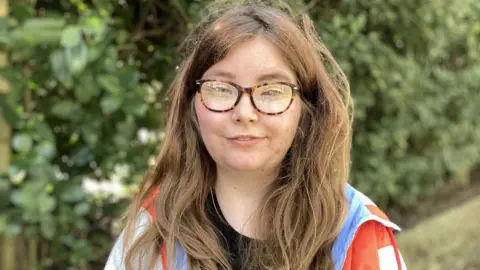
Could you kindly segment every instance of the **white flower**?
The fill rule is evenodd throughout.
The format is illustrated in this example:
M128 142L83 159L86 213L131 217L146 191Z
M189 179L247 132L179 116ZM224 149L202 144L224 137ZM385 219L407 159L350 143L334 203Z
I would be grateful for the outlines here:
M89 195L97 196L101 191L100 183L94 179L87 177L85 177L82 181L82 187L85 193Z
M137 132L137 137L139 141L143 144L146 144L148 140L148 129L144 128L140 128Z
M69 175L67 173L63 173L60 169L59 166L55 165L54 168L54 172L57 180L62 181L67 180Z
M129 194L128 195L128 190L126 186L124 186L120 183L115 183L111 182L110 185L110 195L114 201L118 201L120 199L127 198Z
M101 169L102 168L96 168L94 172L95 176L99 177L102 176L102 172L103 173Z
M97 180L89 177L85 177L82 182L82 187L85 193L96 198L107 200L111 202L116 202L121 199L127 198L131 195L132 191L131 187L122 183L120 175L116 173L112 173L110 176L110 179L103 179ZM126 173L125 166L121 166L116 168L117 172L125 174Z
M148 165L150 166L154 166L156 163L156 157L153 155L149 157L148 161Z
M137 132L137 137L140 142L140 143L144 144L148 143L149 138L149 134L150 134L148 129L144 128L140 128Z
M24 179L25 179L26 175L27 174L25 170L21 170L12 175L10 179L13 184L17 184L18 185L22 183L23 183Z
M114 167L114 173L119 176L117 177L124 178L125 178L129 176L130 174L130 167L126 164L116 164Z
M119 182L115 182L104 180L106 181L100 181L99 184L100 191L103 198L109 198L114 202L118 201L120 199L128 197L129 193L127 187L123 185Z
M158 141L159 137L155 131L150 130L146 128L140 128L137 132L137 137L141 144L155 143Z
M122 178L117 174L113 173L110 176L110 182L115 183L120 183Z
M160 131L158 134L158 138L159 140L163 140L165 136L165 132L164 131Z

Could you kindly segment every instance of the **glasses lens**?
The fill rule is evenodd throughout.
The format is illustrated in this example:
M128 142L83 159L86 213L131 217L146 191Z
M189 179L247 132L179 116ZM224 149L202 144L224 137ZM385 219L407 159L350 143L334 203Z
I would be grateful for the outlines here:
M279 113L285 111L291 103L293 92L292 88L290 86L281 84L273 84L260 87L255 90L253 94L253 99L256 106L260 111L267 113Z
M209 109L219 111L228 110L232 108L236 101L239 93L237 89L233 86L227 83L212 81L207 81L202 84L200 92L205 106Z

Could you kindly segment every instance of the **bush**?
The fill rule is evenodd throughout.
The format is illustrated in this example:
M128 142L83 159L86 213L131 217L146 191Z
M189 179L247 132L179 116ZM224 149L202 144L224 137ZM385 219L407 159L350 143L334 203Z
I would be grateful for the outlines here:
M368 194L384 208L397 207L413 207L420 196L432 195L438 187L449 181L468 182L470 171L478 165L480 160L480 105L480 52L477 45L480 40L480 3L464 1L397 1L344 1L333 11L323 8L316 8L309 11L315 18L321 36L348 74L355 103L355 124L354 128L352 181L354 185Z
M13 158L8 173L0 177L0 209L0 234L21 235L47 243L49 248L42 251L41 267L51 269L77 266L105 259L112 242L112 222L121 214L144 174L162 136L165 90L175 73L175 67L180 61L176 49L194 23L199 19L200 11L209 1L155 1L67 0L54 2L46 1L11 3L11 16L8 22L8 31L1 36L0 43L9 53L10 66L1 70L1 74L11 82L10 92L0 96L0 110L13 128L12 148ZM478 44L480 40L480 4L473 1L387 1L323 1L321 6L300 1L290 1L297 8L307 9L316 23L320 35L349 76L355 103L355 130L353 148L352 183L384 207L406 208L414 206L419 197L430 195L447 180L466 181L470 171L479 164L480 126L480 70Z
M90 261L103 259L111 245L110 227L113 218L118 217L124 210L129 198L142 178L161 135L163 104L160 98L163 90L162 83L146 76L139 69L137 59L126 55L122 57L122 50L129 37L123 22L112 17L114 11L112 3L100 3L87 9L84 3L77 1L75 5L68 4L45 10L41 17L34 15L41 9L25 4L12 4L11 28L8 35L1 40L9 50L11 66L1 72L11 83L10 93L1 97L1 106L4 116L13 128L12 148L13 158L7 175L3 177L0 192L2 210L0 226L0 232L15 235L21 234L33 239L38 238L49 243L47 254L39 264L47 268L61 265L85 265Z

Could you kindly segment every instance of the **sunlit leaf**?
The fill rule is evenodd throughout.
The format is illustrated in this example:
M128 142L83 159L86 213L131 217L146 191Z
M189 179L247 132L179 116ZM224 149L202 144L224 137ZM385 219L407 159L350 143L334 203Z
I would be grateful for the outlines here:
M62 46L69 48L73 48L79 46L79 43L80 45L82 39L81 30L79 27L75 26L69 26L64 29L63 29L61 38L60 42Z
M27 152L31 150L33 143L33 141L30 135L26 134L18 134L13 137L12 144L13 149L20 152Z
M56 231L56 225L53 218L49 215L47 215L43 217L40 223L40 231L43 237L44 237L49 240L51 240L54 238Z
M101 107L104 114L110 114L118 110L122 104L123 101L122 98L114 96L105 96L107 97L103 97L100 102Z
M68 100L63 100L65 101L61 101L53 106L51 110L52 113L58 117L65 119L71 119L76 118L79 116L77 114L79 113L81 109L79 105Z

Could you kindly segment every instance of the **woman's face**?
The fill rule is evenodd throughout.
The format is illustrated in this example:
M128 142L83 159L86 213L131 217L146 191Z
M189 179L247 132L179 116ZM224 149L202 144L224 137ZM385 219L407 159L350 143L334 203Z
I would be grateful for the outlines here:
M254 107L248 95L244 93L236 107L232 110L227 112L214 112L207 109L202 103L200 96L197 92L195 99L195 107L202 139L209 153L219 169L248 172L271 170L278 169L294 138L301 114L301 100L295 95L292 105L283 113L276 115L268 115L258 112ZM278 49L265 38L258 36L235 47L220 61L211 67L203 74L202 79L210 79L233 82L243 87L250 87L265 82L286 82L296 84L294 73L288 66Z

